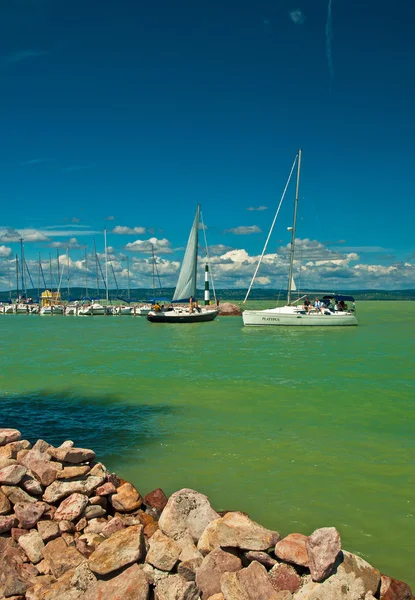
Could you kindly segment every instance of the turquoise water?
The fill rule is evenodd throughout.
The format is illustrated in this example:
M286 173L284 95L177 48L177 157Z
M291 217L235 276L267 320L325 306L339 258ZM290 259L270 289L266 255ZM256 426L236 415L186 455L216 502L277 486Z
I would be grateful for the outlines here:
M5 315L0 317L0 424L19 428L31 441L40 437L57 444L67 439L96 450L108 467L134 482L143 494L160 485L168 494L182 487L193 487L207 494L217 509L236 509L248 512L252 518L285 534L296 530L308 534L316 527L335 525L341 533L343 547L359 554L389 575L402 579L415 586L413 559L415 547L415 486L413 340L414 302L361 302L358 307L359 327L336 329L279 328L271 329L243 328L241 318L221 318L212 323L188 325L150 324L143 318L119 317L74 318Z

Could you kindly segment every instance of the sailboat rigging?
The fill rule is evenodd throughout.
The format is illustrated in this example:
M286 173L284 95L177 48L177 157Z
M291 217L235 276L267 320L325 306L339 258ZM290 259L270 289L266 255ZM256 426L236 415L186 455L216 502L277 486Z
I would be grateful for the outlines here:
M298 205L302 156L301 148L296 156L297 172L293 219L293 226L288 228L291 233L290 255L288 281L287 301L286 306L263 310L246 310L242 313L244 326L349 326L358 324L355 312L346 308L343 301L347 300L354 303L354 298L350 296L327 295L323 297L323 301L318 303L313 309L306 295L292 303L291 299L291 292L296 290L293 278L293 273ZM306 302L301 306L295 304L302 299ZM266 243L267 244L276 219L276 215ZM283 194L283 198L293 171L291 170L290 176ZM336 301L334 307L329 307L332 300ZM261 259L265 252L265 247L261 257ZM278 213L282 200L277 211ZM258 264L255 275L258 269Z
M172 303L189 303L187 307L180 306L168 308L164 310L156 304L154 309L147 315L147 319L151 322L178 323L183 323L213 321L218 314L218 310L208 306L200 308L196 300L197 288L198 238L200 219L200 205L198 204L189 237L174 294Z

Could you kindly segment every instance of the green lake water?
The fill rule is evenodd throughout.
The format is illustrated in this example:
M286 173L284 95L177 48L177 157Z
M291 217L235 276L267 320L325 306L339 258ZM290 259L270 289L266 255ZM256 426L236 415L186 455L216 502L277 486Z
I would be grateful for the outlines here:
M0 426L20 428L24 437L33 441L40 437L56 445L69 438L78 445L93 448L107 467L133 482L143 495L159 486L169 493L186 486L207 493L215 509L244 510L254 519L284 535L295 530L307 534L321 526L337 526L345 548L360 555L389 575L406 581L415 588L415 430L414 337L415 302L361 302L358 306L359 327L338 328L243 328L241 318L219 318L213 323L180 325L151 324L144 318L122 317L79 317L7 315L0 317Z

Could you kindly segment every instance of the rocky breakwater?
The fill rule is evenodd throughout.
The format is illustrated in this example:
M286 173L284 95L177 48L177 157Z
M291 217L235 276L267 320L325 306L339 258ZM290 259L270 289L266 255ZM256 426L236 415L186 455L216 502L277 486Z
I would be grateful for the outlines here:
M221 316L241 316L242 312L241 308L237 305L232 303L226 302L224 302L219 304L218 308L219 312L218 315Z
M277 532L266 529L241 512L215 512L206 496L191 489L182 489L167 499L160 488L143 497L133 485L110 472L97 460L92 450L77 448L69 440L56 448L41 440L32 445L21 438L17 430L0 428L0 600L181 600L402 600L410 600L413 594L406 584L383 575L360 557L341 550L340 536L333 527L319 529L309 536L293 533L281 539Z

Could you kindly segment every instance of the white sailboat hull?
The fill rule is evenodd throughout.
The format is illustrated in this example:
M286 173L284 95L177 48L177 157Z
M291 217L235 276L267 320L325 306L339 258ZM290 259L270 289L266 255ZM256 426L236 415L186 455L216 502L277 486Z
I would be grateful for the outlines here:
M320 327L335 326L351 326L359 324L355 314L350 312L341 312L327 311L323 313L319 313L313 312L308 315L305 311L292 306L286 306L273 309L256 311L252 310L244 311L242 317L245 326L316 326Z

